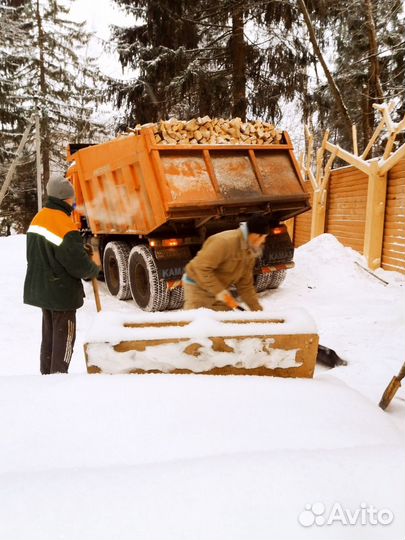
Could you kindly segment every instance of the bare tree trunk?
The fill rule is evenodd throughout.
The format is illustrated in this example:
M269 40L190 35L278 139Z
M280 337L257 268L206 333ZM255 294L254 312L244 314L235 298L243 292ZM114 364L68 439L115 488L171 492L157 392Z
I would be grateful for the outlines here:
M373 13L371 0L364 0L366 9L366 22L368 31L369 39L370 76L371 87L375 92L375 96L371 95L371 99L375 98L382 102L385 100L380 78L380 69L378 57L378 48L377 37Z
M45 108L43 108L42 113L40 130L41 132L41 149L42 171L42 183L44 187L48 183L50 176L50 148L49 129L47 112ZM36 18L38 33L39 68L39 75L40 81L39 80L40 97L45 98L48 94L45 73L44 42L45 43L39 0L36 0ZM43 105L42 99L38 101Z
M323 69L332 93L336 100L338 107L342 114L342 118L345 129L350 140L352 136L352 126L353 122L351 118L340 91L327 65L318 43L313 25L307 8L304 0L298 0L298 4L302 12L309 34L310 40L316 56L321 64Z
M369 116L369 100L368 95L369 93L367 85L362 85L362 96L361 100L362 116L362 144L365 149L371 137L372 133L372 127L370 127Z
M369 137L370 139L375 127L375 112L373 106L373 102L384 102L384 97L380 77L380 67L378 57L378 46L376 30L373 12L372 0L364 0L366 19L369 41L369 76L367 98L367 107L365 120ZM371 151L371 157L373 154L373 148Z
M243 7L239 5L235 7L232 16L232 35L231 39L232 71L232 86L233 102L232 113L233 117L240 117L244 122L246 118L247 101L246 96L246 51L244 37Z

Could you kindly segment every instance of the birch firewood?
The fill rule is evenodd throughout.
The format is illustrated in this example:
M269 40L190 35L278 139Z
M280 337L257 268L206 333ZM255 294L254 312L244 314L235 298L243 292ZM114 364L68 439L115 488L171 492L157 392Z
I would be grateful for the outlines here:
M243 122L239 117L230 119L216 118L212 119L208 116L191 119L187 121L174 118L166 121L161 121L155 124L150 123L142 125L138 124L132 131L137 132L145 127L152 128L154 135L156 144L168 144L172 145L181 144L207 144L211 145L222 144L256 144L258 145L279 144L282 138L282 133L276 129L274 125L259 120L253 121Z

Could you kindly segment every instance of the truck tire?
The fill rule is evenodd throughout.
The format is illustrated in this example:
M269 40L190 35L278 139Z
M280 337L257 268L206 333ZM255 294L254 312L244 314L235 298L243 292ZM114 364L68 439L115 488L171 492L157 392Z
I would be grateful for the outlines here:
M130 248L125 242L117 241L112 241L106 244L103 256L103 270L106 284L111 295L115 296L120 300L128 300L131 296L128 272L128 260Z
M285 279L286 275L286 270L282 270L263 274L259 274L256 278L256 282L255 286L257 292L261 292L265 290L278 288L282 283Z
M159 278L156 262L149 248L143 245L138 245L133 247L130 253L128 262L129 274L130 288L133 300L140 309L150 312L159 311L164 311L167 307L169 303L170 295L165 282Z
M170 310L179 309L183 306L184 302L184 288L182 287L177 287L170 291L170 298L168 308Z

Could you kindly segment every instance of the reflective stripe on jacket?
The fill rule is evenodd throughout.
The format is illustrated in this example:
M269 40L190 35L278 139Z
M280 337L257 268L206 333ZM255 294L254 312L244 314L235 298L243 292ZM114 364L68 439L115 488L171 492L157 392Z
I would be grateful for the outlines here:
M96 277L99 272L98 266L90 260L84 248L81 236L70 216L72 209L66 202L49 196L45 207L34 218L27 231L27 271L24 286L24 302L28 304L51 310L62 311L77 309L83 305L84 290L81 279Z

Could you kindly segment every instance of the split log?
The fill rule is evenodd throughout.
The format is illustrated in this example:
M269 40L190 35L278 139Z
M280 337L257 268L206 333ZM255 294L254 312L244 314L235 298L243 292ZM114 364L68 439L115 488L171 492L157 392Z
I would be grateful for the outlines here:
M282 138L282 133L276 129L274 125L270 123L257 120L244 122L238 117L230 119L218 118L211 119L209 116L204 116L185 121L174 118L156 123L140 124L136 125L134 129L130 129L131 132L138 132L144 128L152 128L156 144L168 144L172 145L181 144L206 144L210 145L223 144L249 144L259 145L278 144Z

